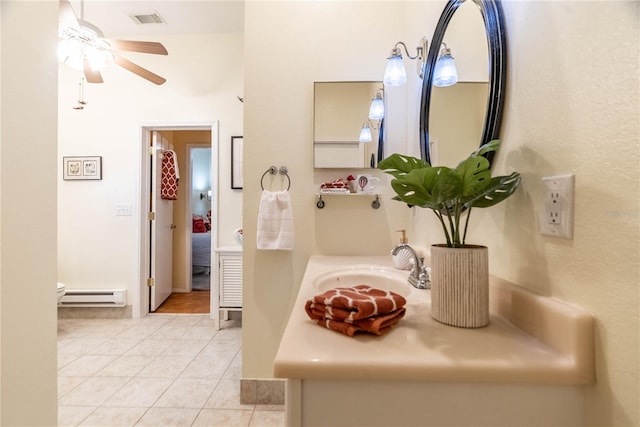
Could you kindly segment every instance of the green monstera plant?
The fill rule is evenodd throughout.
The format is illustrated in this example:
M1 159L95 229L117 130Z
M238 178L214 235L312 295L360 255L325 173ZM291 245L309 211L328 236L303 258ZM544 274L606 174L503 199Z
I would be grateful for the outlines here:
M457 248L464 247L470 214L473 208L487 208L501 202L514 193L521 180L520 174L516 172L506 176L491 177L490 163L482 154L497 150L501 140L493 140L480 147L466 159L453 168L441 166L432 166L420 159L396 153L381 161L377 167L395 178L390 183L397 195L393 199L412 205L433 210L443 228L447 246ZM461 220L465 211L467 216L462 229Z

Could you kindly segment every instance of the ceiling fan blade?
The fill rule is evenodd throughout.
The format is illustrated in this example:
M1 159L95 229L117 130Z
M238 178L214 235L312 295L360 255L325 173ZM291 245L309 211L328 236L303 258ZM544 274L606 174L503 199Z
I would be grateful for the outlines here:
M84 62L83 67L84 75L88 83L103 83L103 80L100 72L92 69L87 58L84 58Z
M118 65L135 74L157 85L161 85L166 82L166 79L118 55L114 55L115 61Z
M114 49L119 50L151 54L166 55L168 54L167 50L161 43L155 42L138 41L122 40L109 40L109 42Z
M68 0L59 0L59 26L62 28L68 27L77 28L79 27L78 21L76 17L72 7Z

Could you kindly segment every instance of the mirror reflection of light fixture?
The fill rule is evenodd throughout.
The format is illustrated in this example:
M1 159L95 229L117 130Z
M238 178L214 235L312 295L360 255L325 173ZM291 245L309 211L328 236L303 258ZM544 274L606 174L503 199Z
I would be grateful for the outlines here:
M385 114L385 110L383 96L384 88L378 88L371 102L368 117L369 120L365 121L361 129L359 136L359 142L372 142L372 135L371 128L376 129L380 128L380 123L383 119Z
M443 41L442 45L444 46L441 51L435 66L433 85L439 87L444 87L453 85L458 82L457 70L455 64L454 59L451 55L451 51Z
M416 47L417 53L414 57L410 55L406 46L403 42L397 42L392 50L386 66L383 81L385 85L392 86L399 86L405 84L407 79L405 69L403 64L401 50L399 46L403 47L407 56L411 59L417 59L417 72L420 78L423 78L423 73L427 50L427 46L428 42L425 36L420 41L420 45Z
M369 113L369 119L376 120L381 120L384 116L384 102L382 97L382 93L383 89L378 89L375 96L372 101L370 106Z
M359 138L359 142L363 143L364 142L371 142L372 140L372 134L371 129L368 122L365 122L362 127L360 133Z
M206 193L200 193L200 200L206 199L210 201L212 198L212 190L208 190L208 192Z

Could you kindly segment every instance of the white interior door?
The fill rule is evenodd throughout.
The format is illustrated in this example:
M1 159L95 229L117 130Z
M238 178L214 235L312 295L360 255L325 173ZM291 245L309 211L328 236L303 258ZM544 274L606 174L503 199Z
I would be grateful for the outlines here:
M173 231L175 227L173 223L173 200L161 199L162 165L162 152L169 148L167 140L157 131L153 131L151 141L154 148L154 154L151 160L151 210L154 214L155 219L150 220L151 239L150 250L150 273L154 283L150 288L150 311L154 311L172 294L172 271Z

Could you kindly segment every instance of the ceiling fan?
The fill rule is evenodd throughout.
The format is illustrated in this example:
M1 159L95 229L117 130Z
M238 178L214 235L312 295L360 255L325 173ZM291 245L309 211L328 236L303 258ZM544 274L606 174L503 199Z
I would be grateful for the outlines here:
M167 49L160 43L156 42L105 39L101 29L84 20L84 2L81 3L81 19L77 18L68 0L59 0L59 54L60 60L71 67L82 71L87 82L92 83L103 83L101 69L110 62L114 62L125 69L157 85L165 83L166 79L120 56L119 52L124 51L163 55L168 55Z

